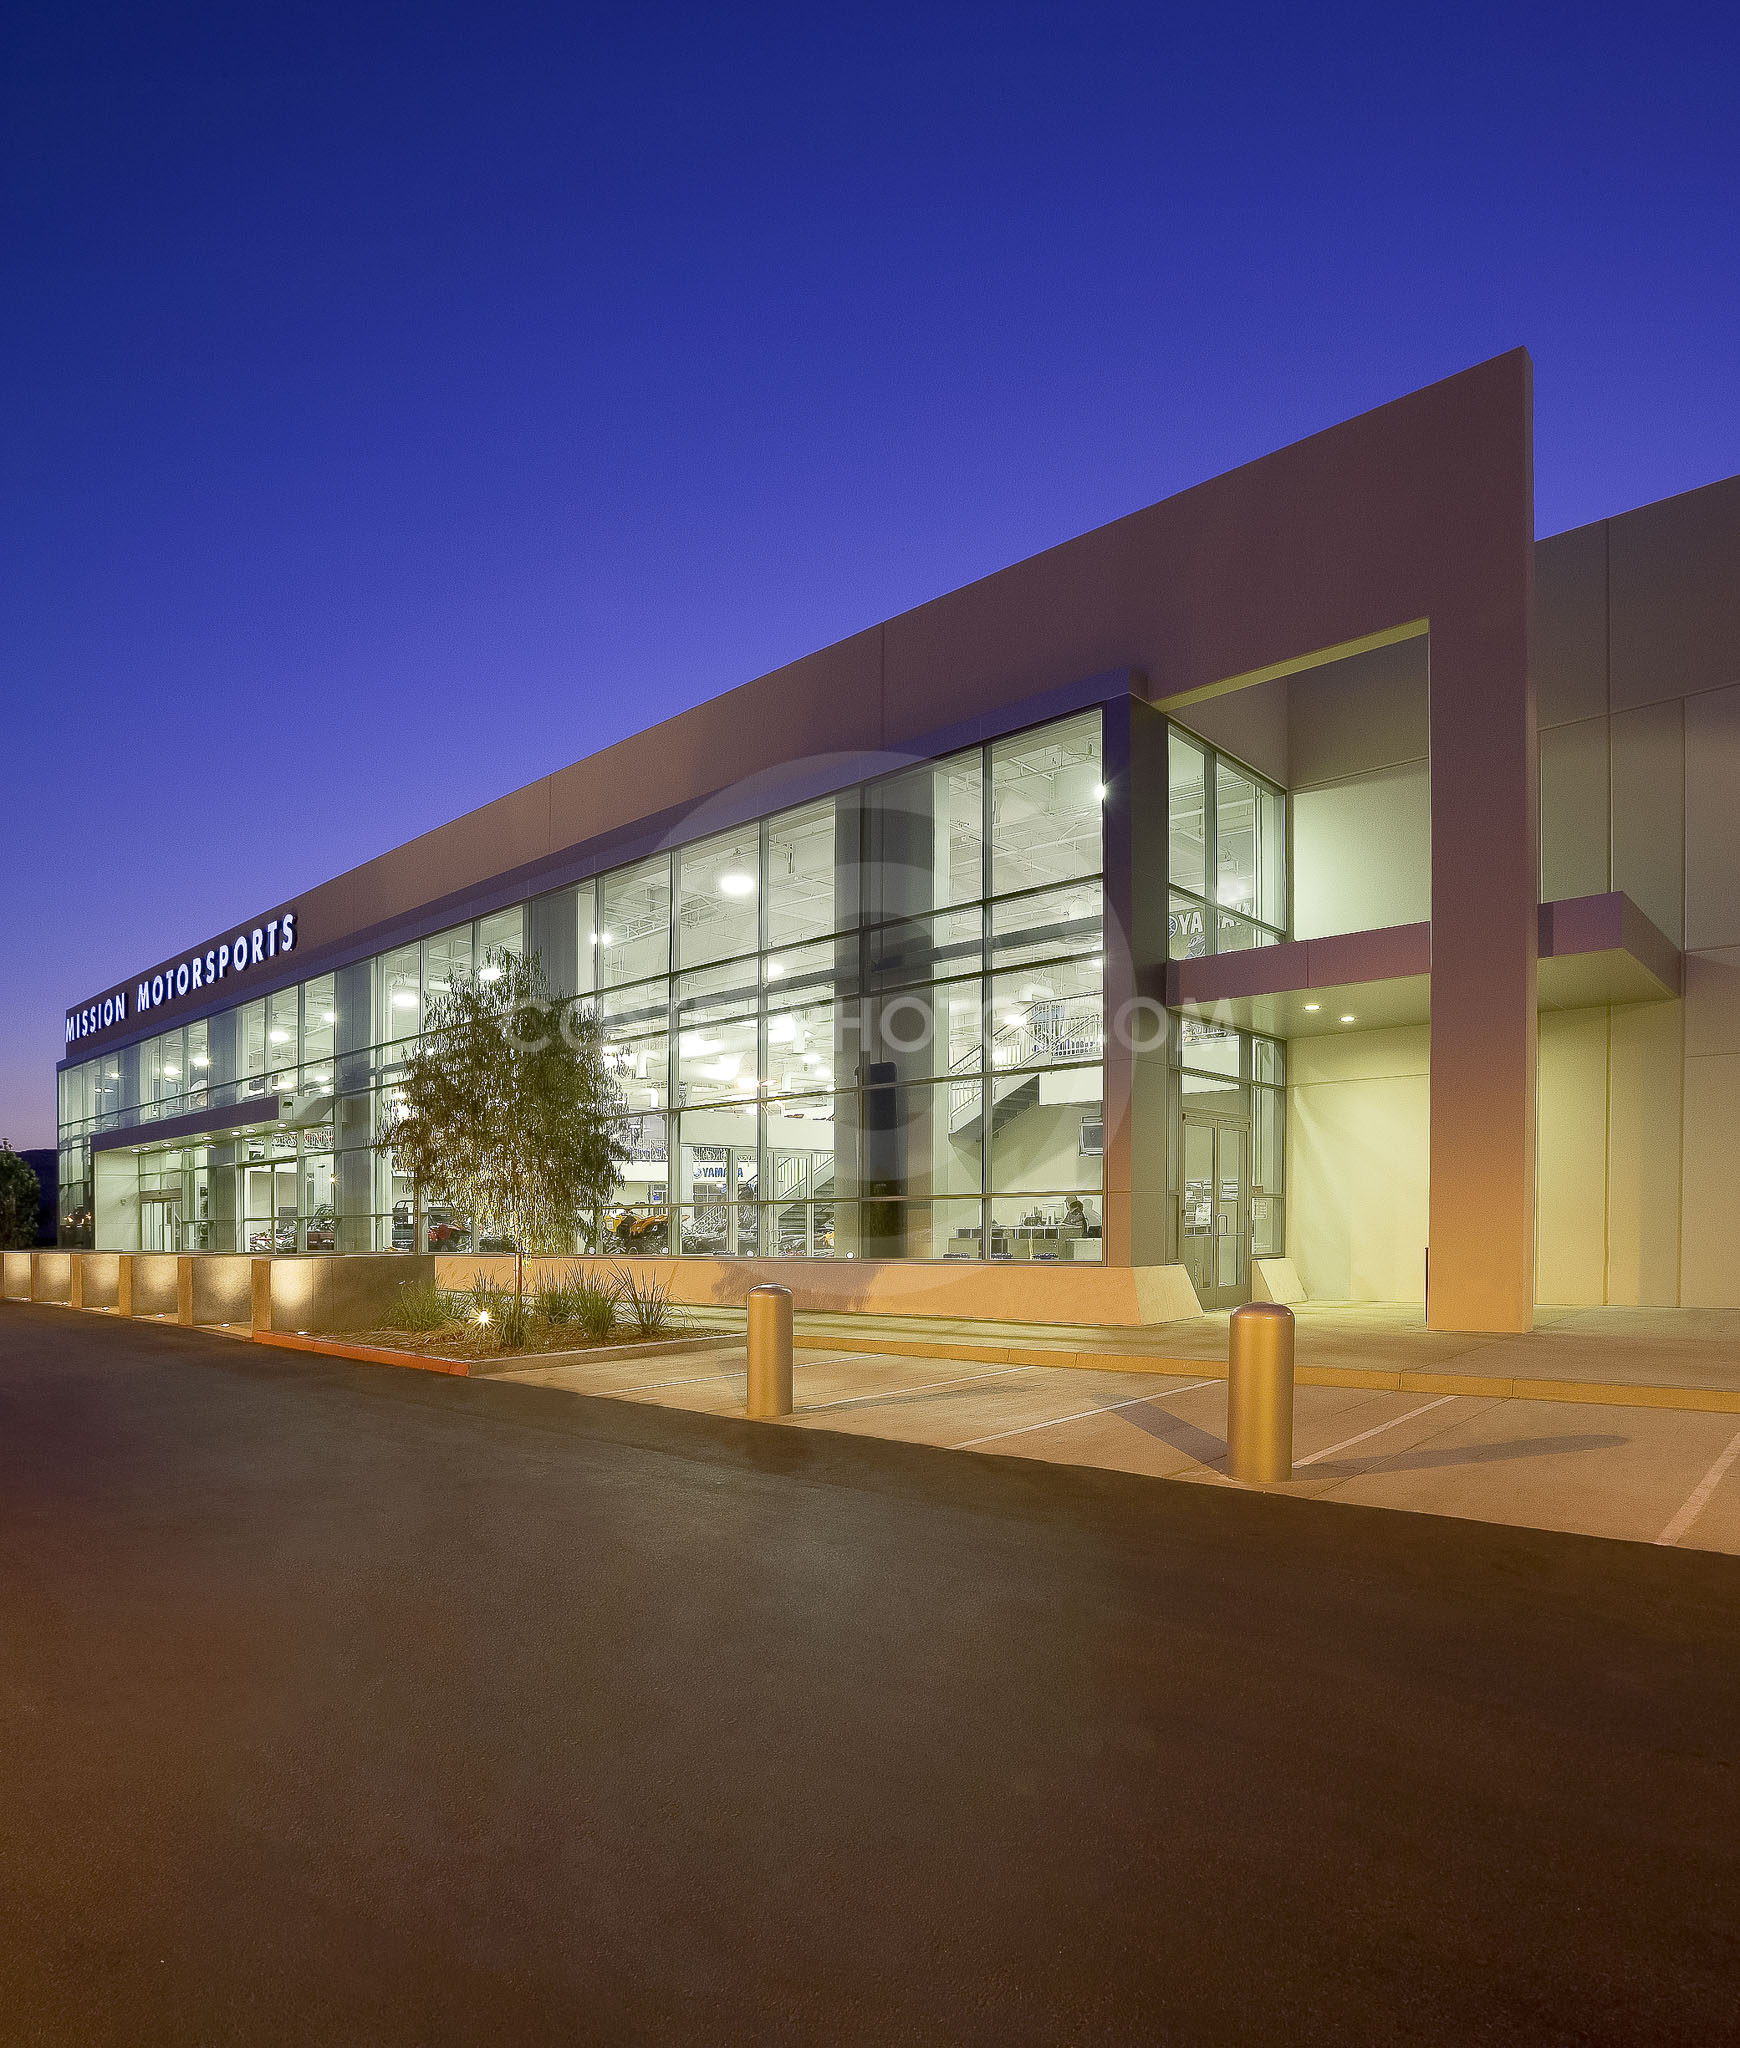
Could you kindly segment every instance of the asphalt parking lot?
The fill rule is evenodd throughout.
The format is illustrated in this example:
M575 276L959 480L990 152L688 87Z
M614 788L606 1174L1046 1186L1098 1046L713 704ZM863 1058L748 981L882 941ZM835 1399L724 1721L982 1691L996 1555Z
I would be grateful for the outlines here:
M805 1426L265 1352L218 1336L8 1304L0 1312L0 2037L28 2042L1699 2042L1724 2038L1740 1987L1740 1562L1728 1555L1226 1487Z

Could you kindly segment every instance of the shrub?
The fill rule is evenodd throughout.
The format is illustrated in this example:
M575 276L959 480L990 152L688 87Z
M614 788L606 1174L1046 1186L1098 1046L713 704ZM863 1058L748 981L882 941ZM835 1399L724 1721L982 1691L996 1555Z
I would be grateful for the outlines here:
M588 1338L599 1339L608 1336L617 1322L618 1289L614 1282L590 1274L576 1262L569 1262L559 1280L547 1281L538 1290L534 1303L535 1313L553 1329L575 1324Z
M533 1315L531 1304L480 1272L467 1296L463 1297L467 1319L477 1325L486 1346L512 1350L523 1349L530 1338Z
M570 1283L545 1281L536 1291L533 1298L533 1315L553 1328L560 1328L576 1321L576 1305Z
M451 1299L431 1282L408 1282L401 1286L398 1298L387 1310L386 1321L389 1326L411 1332L433 1332L445 1327L456 1319Z
M517 1350L524 1349L530 1338L533 1317L531 1307L523 1297L504 1291L500 1307L493 1319L500 1343L504 1349Z
M674 1318L670 1295L670 1284L650 1272L636 1273L632 1267L621 1266L613 1270L618 1300L627 1309L629 1319L642 1336L654 1336L669 1328Z
M571 1284L570 1292L575 1320L585 1335L596 1340L609 1336L616 1326L620 1294L618 1286L612 1281L581 1272Z

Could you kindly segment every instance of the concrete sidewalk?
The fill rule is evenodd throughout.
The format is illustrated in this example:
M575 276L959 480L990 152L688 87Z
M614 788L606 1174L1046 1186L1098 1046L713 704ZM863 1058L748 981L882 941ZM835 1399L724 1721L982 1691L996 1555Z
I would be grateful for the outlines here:
M1709 1396L1712 1409L1740 1411L1740 1310L1542 1308L1534 1332L1519 1336L1427 1331L1419 1306L1387 1303L1308 1303L1296 1307L1298 1364L1305 1383L1363 1384L1393 1390L1423 1376L1447 1377L1500 1397L1538 1385L1660 1390L1667 1395ZM909 1317L804 1314L795 1318L799 1339L836 1350L1132 1371L1163 1370L1170 1362L1224 1374L1227 1351L1229 1311L1147 1327L1047 1325ZM699 1328L742 1328L741 1310L685 1310Z
M1740 1415L1599 1401L1536 1400L1457 1392L1303 1385L1297 1389L1295 1480L1272 1491L1517 1525L1740 1554ZM839 1432L1226 1487L1224 1329L1221 1362L1213 1371L1102 1371L1013 1363L1006 1353L973 1361L802 1346L796 1359L796 1413L777 1427ZM495 1379L721 1415L744 1413L745 1355L714 1350L635 1361L534 1364Z

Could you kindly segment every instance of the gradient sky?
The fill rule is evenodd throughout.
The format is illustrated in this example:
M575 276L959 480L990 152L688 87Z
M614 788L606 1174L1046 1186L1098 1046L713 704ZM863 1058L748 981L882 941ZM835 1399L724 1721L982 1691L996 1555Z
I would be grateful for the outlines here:
M0 900L0 1138L49 1144L64 1009L119 978L570 759L912 604L1520 342L1536 360L1539 530L1546 533L1740 471L1740 10L1667 6L614 8L514 5L95 6L13 0L0 31L0 625L0 750L10 858Z

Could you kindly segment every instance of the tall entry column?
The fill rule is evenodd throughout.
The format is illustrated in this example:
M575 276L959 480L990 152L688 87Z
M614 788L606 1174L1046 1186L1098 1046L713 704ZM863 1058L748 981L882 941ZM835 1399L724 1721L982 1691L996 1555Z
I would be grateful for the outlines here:
M1492 436L1467 460L1490 468L1491 503L1499 506L1462 567L1469 595L1448 615L1430 620L1430 725L1432 912L1428 1322L1433 1329L1520 1332L1532 1327L1534 1298L1538 904L1538 767L1534 687L1531 669L1533 514L1529 379L1524 358L1514 388L1520 415L1510 436Z

